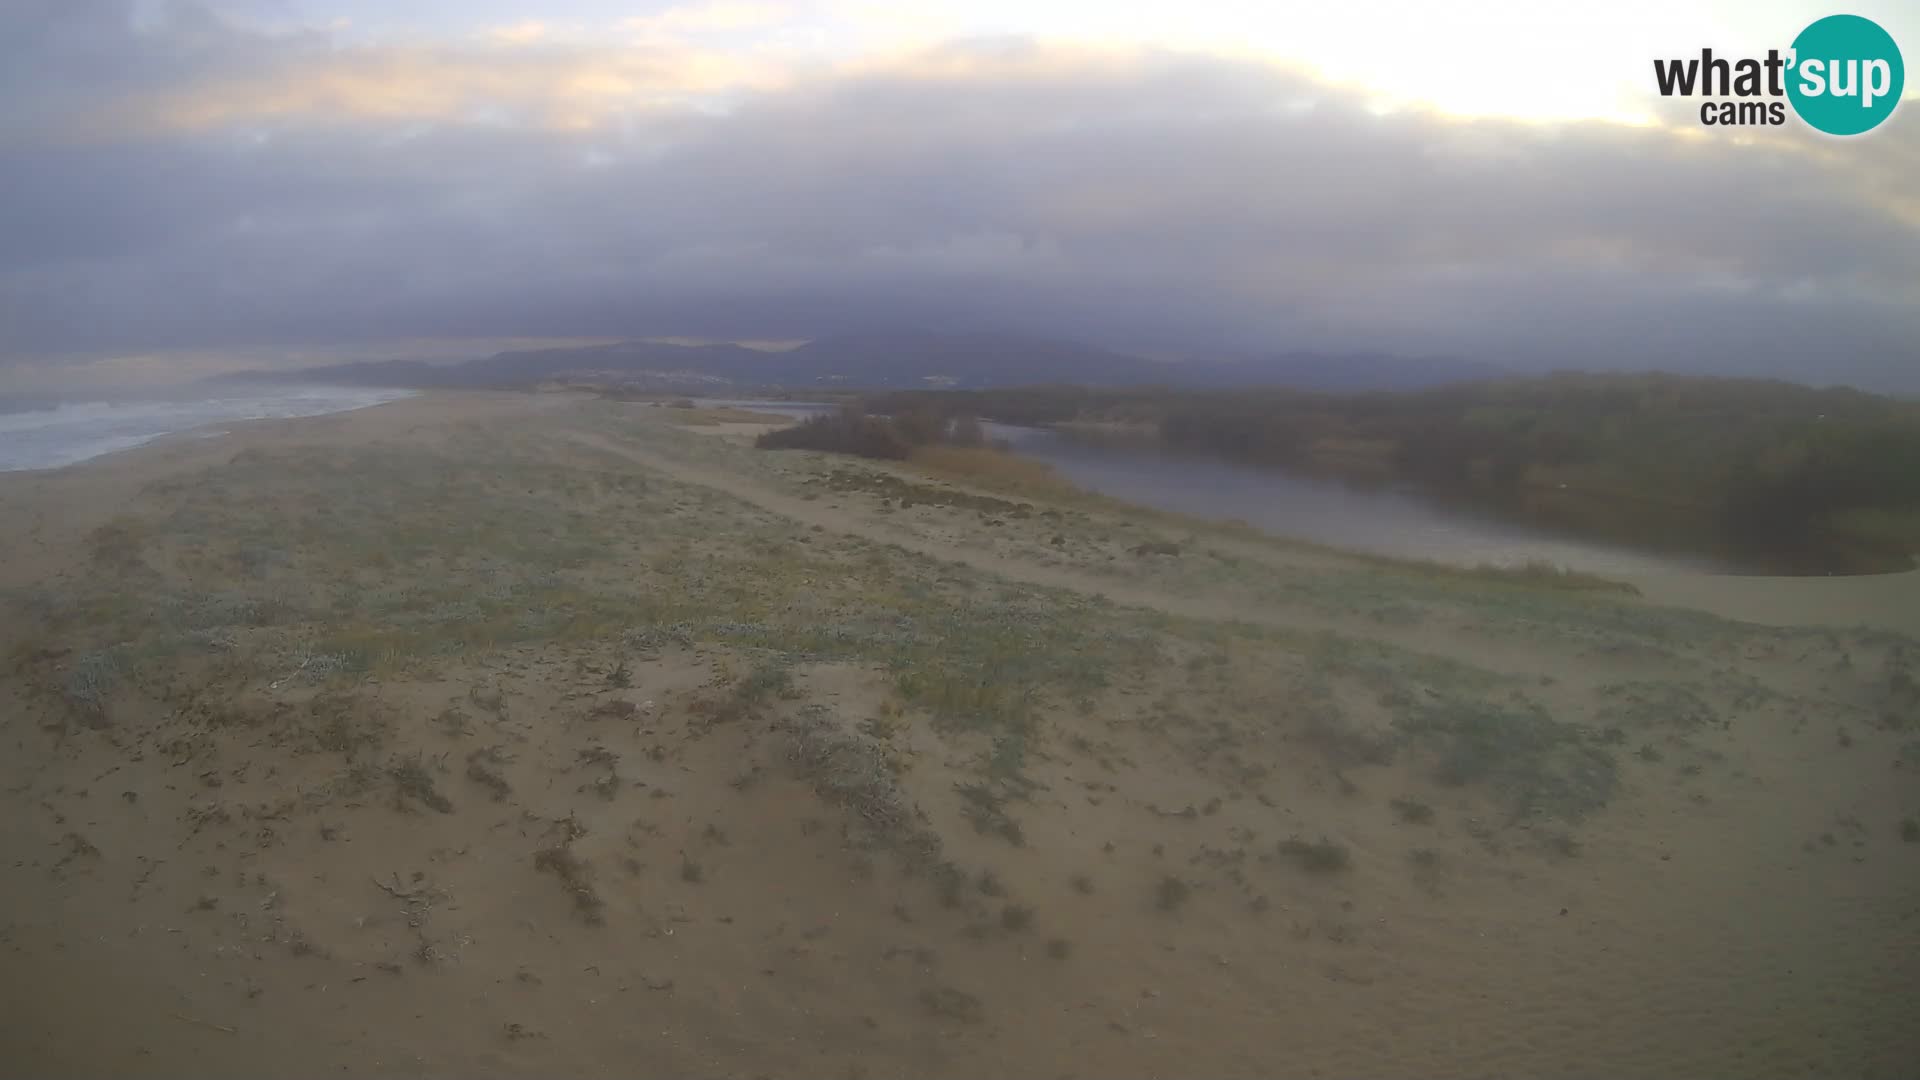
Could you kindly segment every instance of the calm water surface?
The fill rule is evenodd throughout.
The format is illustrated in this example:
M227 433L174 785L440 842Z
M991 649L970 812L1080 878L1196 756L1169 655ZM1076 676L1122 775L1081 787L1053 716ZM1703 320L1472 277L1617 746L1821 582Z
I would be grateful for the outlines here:
M1595 541L1567 531L1526 523L1434 496L1391 487L1368 486L1175 451L1148 440L1093 439L1057 430L986 424L989 437L1007 442L1015 452L1046 462L1081 488L1144 506L1206 518L1239 520L1271 534L1388 555L1470 565L1485 563L1508 565L1537 560L1599 574L1635 574L1683 571L1729 572L1735 568L1711 556L1655 551ZM832 406L793 402L710 401L802 419Z

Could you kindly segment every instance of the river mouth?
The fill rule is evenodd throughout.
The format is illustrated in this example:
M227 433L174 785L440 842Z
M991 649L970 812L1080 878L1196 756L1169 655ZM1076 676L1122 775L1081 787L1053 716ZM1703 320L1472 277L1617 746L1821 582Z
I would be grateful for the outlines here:
M1014 453L1049 464L1061 477L1090 492L1151 508L1205 519L1237 522L1276 536L1367 553L1465 566L1546 563L1592 574L1623 576L1674 574L1816 576L1885 573L1912 569L1912 559L1889 552L1863 551L1814 537L1753 536L1742 542L1727 538L1708 512L1598 497L1577 491L1530 489L1498 497L1475 491L1440 491L1416 486L1402 479L1331 467L1307 469L1245 464L1167 445L1152 432L985 424L987 435ZM769 412L797 421L835 406L803 402L727 400L727 406Z

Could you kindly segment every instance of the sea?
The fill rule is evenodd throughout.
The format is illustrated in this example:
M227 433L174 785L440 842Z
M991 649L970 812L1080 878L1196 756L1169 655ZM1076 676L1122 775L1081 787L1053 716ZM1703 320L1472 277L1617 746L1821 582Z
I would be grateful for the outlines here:
M243 421L310 416L354 410L415 395L415 391L311 385L249 384L201 384L187 390L111 395L0 395L0 472L56 468L139 446L173 433L190 432L210 438L224 433L219 425Z

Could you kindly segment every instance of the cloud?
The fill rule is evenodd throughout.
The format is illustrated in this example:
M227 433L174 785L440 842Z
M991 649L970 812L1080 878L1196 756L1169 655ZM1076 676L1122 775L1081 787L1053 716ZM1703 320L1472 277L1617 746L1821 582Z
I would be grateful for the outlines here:
M483 36L492 41L510 45L522 45L537 42L549 35L550 29L545 23L535 20L528 20L487 28Z
M1902 116L1873 137L1841 143L1794 129L1736 135L1681 126L1541 125L1376 109L1359 95L1272 64L1207 54L996 39L768 71L738 54L667 45L632 49L550 42L454 49L343 47L319 35L267 35L187 14L136 32L104 6L46 5L37 25L8 13L0 42L24 31L104 75L37 73L0 106L0 236L0 357L428 336L597 335L790 338L874 325L1025 329L1156 351L1325 348L1467 354L1525 367L1593 366L1757 372L1920 388L1920 220L1910 179L1920 151L1920 124Z
M593 126L645 105L681 101L692 95L732 90L762 81L755 66L717 52L624 50L532 52L518 49L506 55L478 55L445 48L388 48L357 55L293 59L271 72L248 72L124 104L120 119L133 127L202 131L251 122L287 120L324 123L345 119L453 122L477 119L572 127Z
M758 30L793 22L796 15L795 6L725 0L676 6L652 15L630 17L621 23L624 29L645 40Z

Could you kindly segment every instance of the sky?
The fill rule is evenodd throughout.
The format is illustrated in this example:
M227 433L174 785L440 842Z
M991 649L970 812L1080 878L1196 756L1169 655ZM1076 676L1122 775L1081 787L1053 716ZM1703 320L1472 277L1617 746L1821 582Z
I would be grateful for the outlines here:
M1214 2L1172 4L700 0L682 4L580 0L5 0L0 13L0 388L63 380L148 380L331 356L458 355L490 343L638 337L778 341L901 326L1046 334L1169 358L1304 350L1468 357L1527 371L1585 368L1752 374L1920 393L1920 78L1885 125L1847 140L1801 126L1706 128L1692 103L1657 97L1653 58L1764 55L1834 8L1784 0ZM1920 59L1920 2L1881 0L1845 9L1875 19Z

